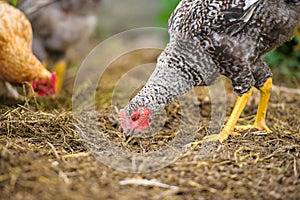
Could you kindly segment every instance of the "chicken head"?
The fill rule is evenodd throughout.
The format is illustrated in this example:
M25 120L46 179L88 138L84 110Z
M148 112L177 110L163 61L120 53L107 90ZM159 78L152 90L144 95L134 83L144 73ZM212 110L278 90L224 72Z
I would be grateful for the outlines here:
M56 95L56 73L54 72L52 72L49 78L36 78L36 79L32 81L32 86L35 92L40 96L45 96L50 95L48 96L55 97Z
M140 132L147 128L149 125L149 117L151 116L151 112L148 108L144 107L140 107L136 110L130 115L128 111L124 109L120 110L119 117L120 117L121 125L125 133L126 140L136 131Z

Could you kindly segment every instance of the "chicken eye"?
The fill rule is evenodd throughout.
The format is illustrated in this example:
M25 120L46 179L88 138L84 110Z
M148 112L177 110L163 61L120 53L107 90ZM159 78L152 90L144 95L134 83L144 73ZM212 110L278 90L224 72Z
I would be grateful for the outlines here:
M131 119L133 121L137 121L139 118L139 116L132 116Z
M140 109L139 112L140 115L143 115L144 114L144 110L142 109Z

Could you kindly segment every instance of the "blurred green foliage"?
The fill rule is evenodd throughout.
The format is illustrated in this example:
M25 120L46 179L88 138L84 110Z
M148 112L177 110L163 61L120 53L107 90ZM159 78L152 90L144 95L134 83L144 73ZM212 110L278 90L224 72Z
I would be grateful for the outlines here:
M7 2L16 7L17 5L17 1L19 0L7 0Z
M168 25L168 20L171 14L176 7L180 1L181 0L161 0L161 9L157 18L157 24L158 26L166 28Z
M295 50L299 48L295 48L299 45L299 38L295 37L290 41L285 43L274 50L268 53L263 56L263 60L272 68L273 68L273 72L278 73L299 79L300 79L300 50Z
M272 51L263 56L263 60L272 68L273 72L290 77L294 77L295 78L300 79L300 49L299 51L300 42L299 40L300 38L294 37L291 41L284 44ZM180 1L181 0L161 0L161 9L159 14L157 18L157 25L161 27L167 27L169 17Z

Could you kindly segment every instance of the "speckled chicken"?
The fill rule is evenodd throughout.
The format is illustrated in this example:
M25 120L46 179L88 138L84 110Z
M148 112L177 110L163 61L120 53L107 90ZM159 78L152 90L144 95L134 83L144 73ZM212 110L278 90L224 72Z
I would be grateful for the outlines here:
M56 74L48 71L36 57L32 54L32 31L30 23L23 13L17 9L11 6L4 1L0 0L0 79L13 84L22 84L26 82L30 83L35 91L41 96L50 95L54 97L56 93L55 89L56 79Z
M127 138L135 131L142 131L149 126L149 117L155 112L161 109L196 86L203 86L213 84L219 73L231 79L234 90L239 96L235 106L226 124L220 134L211 136L210 139L217 139L221 142L225 140L231 135L237 135L234 131L236 123L248 100L254 87L260 90L260 100L255 121L253 125L246 126L238 128L255 128L271 132L266 123L265 118L272 85L272 73L265 63L260 59L262 55L284 42L291 39L294 30L299 23L300 17L300 0L182 0L173 13L169 20L169 27L170 41L159 57L156 68L146 84L124 109L120 110L120 120Z

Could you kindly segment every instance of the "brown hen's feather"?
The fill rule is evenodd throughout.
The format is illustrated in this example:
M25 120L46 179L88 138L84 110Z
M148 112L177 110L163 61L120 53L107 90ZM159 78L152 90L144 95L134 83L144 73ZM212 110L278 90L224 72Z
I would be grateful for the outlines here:
M11 83L18 83L31 82L35 79L43 79L47 80L51 77L51 73L47 70L44 67L39 61L32 53L32 31L31 24L22 12L15 8L9 5L3 1L0 1L0 68L0 78Z

